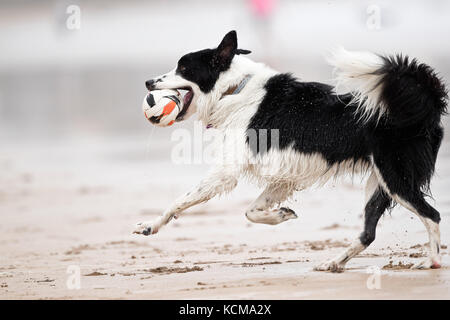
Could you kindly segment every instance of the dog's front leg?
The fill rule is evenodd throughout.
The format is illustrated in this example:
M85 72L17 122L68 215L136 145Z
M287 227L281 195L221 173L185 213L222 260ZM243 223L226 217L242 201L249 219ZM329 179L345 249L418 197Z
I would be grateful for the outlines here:
M234 189L237 184L238 180L236 175L228 173L224 173L224 170L216 170L205 179L201 181L199 185L191 191L186 193L175 201L172 206L159 217L155 221L139 223L133 233L147 235L154 234L158 232L161 227L165 225L175 216L180 214L184 210L200 203L205 202L217 195L229 192Z

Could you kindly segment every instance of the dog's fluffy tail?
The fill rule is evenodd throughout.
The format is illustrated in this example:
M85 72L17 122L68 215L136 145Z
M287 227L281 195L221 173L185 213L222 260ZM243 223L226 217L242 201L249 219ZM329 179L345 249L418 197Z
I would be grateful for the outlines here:
M356 103L358 112L362 120L375 119L380 120L384 115L391 125L405 127L416 125L427 127L440 122L441 115L446 113L447 103L447 90L441 80L431 67L402 55L390 56L382 56L367 52L351 52L339 47L327 60L334 67L337 84L335 88L339 91L344 88L352 92L353 96L352 103Z

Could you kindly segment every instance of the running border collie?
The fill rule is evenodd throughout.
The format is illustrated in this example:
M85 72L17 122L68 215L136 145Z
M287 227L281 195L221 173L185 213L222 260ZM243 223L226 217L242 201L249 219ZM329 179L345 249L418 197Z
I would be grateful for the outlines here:
M440 117L446 113L448 96L444 84L432 68L406 56L384 56L366 52L350 52L340 48L328 60L335 69L337 83L335 87L320 83L299 81L290 74L277 72L261 63L256 63L245 57L250 51L238 48L236 31L230 31L223 39L217 48L188 53L179 60L176 68L170 72L146 82L147 90L164 89L183 89L188 91L184 98L184 107L176 120L181 121L196 112L205 126L225 131L232 128L243 129L243 135L225 136L235 148L241 150L242 161L234 165L217 165L196 188L182 196L155 221L139 223L133 233L146 235L155 234L174 217L190 207L232 190L242 176L254 178L265 189L244 213L251 222L275 225L297 217L292 209L275 206L291 197L295 191L322 184L331 178L344 174L367 173L366 200L364 211L364 229L358 238L340 255L315 267L319 271L342 272L348 261L369 246L375 240L376 226L381 216L395 204L400 204L418 216L425 226L429 236L429 257L413 267L421 269L441 267L440 249L439 212L425 201L443 135ZM249 145L247 133L252 130L267 130L278 129L278 144L269 144L264 152ZM345 87L347 93L338 93L338 87Z

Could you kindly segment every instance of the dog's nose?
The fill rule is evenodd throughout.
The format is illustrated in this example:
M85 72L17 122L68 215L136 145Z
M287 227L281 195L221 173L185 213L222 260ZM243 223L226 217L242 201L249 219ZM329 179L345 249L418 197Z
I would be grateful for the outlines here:
M145 83L146 88L151 91L152 90L154 89L155 82L152 78L151 80L147 80Z

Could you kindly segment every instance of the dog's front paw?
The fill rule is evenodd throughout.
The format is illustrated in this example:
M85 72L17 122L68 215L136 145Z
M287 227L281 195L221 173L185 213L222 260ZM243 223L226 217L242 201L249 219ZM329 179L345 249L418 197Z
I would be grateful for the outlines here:
M320 264L314 267L314 270L317 271L328 271L338 273L340 273L344 271L345 264L341 264L333 260L332 260Z
M412 266L411 265L411 269L436 269L441 268L441 264L440 261L434 261L430 258L428 258L424 260L417 263Z
M139 223L137 224L135 229L133 232L133 234L141 234L147 236L156 233L156 232L155 228L153 228L151 223L150 223L142 222L144 223Z

